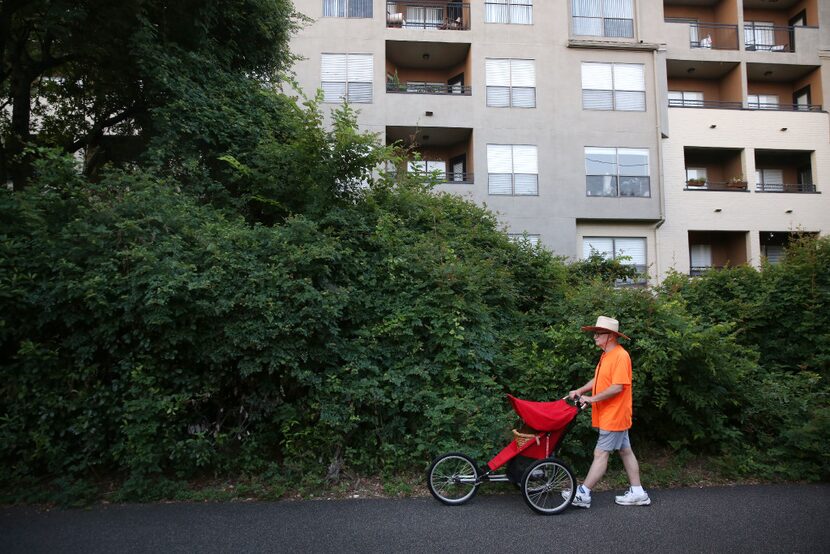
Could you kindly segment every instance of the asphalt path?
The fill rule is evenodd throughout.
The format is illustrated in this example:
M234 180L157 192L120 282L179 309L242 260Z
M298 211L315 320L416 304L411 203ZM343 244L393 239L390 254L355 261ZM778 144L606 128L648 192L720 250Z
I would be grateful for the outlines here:
M39 510L29 507L7 507L0 509L0 553L195 552L398 552L654 552L805 553L830 552L830 485L773 485L651 490L651 507L622 507L614 504L613 493L595 493L590 510L572 508L558 516L536 516L523 502L520 494L480 495L461 507L445 507L431 498L312 501L99 505L83 510Z

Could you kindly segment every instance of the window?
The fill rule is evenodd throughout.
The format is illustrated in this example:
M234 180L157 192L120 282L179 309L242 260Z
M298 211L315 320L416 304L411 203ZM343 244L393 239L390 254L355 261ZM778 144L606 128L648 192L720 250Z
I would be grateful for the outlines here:
M688 91L668 91L669 107L703 107L703 92Z
M779 97L776 95L752 94L748 94L748 108L776 110L779 106Z
M759 189L768 192L780 192L784 190L784 186L783 169L756 169L756 183Z
M572 6L573 12L573 35L612 37L624 37L633 38L634 34L633 21L633 0L573 0Z
M485 0L485 23L532 24L532 16L533 0Z
M591 110L645 111L645 89L644 68L643 64L617 64L585 62L582 65L582 79L583 109Z
M512 233L508 233L508 238L511 242L519 244L522 243L526 243L532 247L536 247L540 241L540 235L536 234L530 234L524 233L520 234Z
M744 29L745 46L747 50L771 50L776 46L775 39L775 30L773 22L751 21L746 21Z
M690 246L690 275L694 276L699 275L712 267L712 248L711 244L694 244Z
M429 28L436 29L444 24L444 20L443 7L427 6L406 6L405 27L409 28Z
M366 18L373 18L372 10L373 0L323 0L323 17L343 17Z
M487 144L488 179L488 190L490 195L538 195L538 185L537 147L533 145L501 145Z
M809 85L801 89L800 89L793 93L793 101L794 109L800 111L809 111L811 108L811 91Z
M687 186L692 187L703 187L707 185L707 168L702 168L688 167L686 171Z
M648 149L608 148L585 147L586 176L587 180L587 196L623 197L650 197L649 160Z
M534 108L536 96L535 85L535 60L517 59L486 59L486 101L488 107L513 107Z
M321 78L324 95L324 102L335 103L345 100L352 103L372 103L372 93L373 56L369 54L322 54L321 63Z
M447 180L447 165L445 161L439 160L419 160L408 162L407 169L409 173L415 173L427 176L432 176L434 172L438 172L437 176L438 180L443 182Z
M583 258L588 259L594 252L599 254L605 259L620 259L620 263L624 265L633 265L639 274L645 274L647 266L646 259L646 237L583 237Z

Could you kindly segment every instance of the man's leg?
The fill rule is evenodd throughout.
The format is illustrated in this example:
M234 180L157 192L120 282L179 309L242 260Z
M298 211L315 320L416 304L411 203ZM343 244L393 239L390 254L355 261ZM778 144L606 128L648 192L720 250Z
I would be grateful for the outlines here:
M642 488L640 480L639 465L637 460L630 446L620 449L620 455L631 485L630 489L626 493L615 498L616 503L625 506L646 506L652 504L648 495Z
M619 452L631 486L641 486L639 469L639 465L635 455L631 448L622 448Z
M587 475L583 483L588 489L592 489L600 480L606 471L610 452L597 448L594 452L594 459Z

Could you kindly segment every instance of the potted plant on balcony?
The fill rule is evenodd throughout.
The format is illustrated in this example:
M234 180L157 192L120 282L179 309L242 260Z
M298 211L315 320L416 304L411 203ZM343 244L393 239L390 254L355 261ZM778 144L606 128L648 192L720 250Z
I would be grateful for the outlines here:
M740 175L741 176L734 176L730 178L727 182L727 187L734 189L738 189L745 190L747 187L747 182L744 176Z
M401 83L399 79L397 70L396 68L394 74L388 75L387 91L392 92L406 92L407 88L406 85Z
M696 178L691 178L687 180L687 186L694 187L700 187L705 185L707 181L707 179L703 177L694 177Z

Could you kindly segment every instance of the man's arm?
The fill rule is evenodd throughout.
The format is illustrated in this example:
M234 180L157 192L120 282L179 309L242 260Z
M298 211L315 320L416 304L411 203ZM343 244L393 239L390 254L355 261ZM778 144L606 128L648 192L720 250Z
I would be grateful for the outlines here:
M612 384L604 390L598 393L594 396L582 396L581 401L585 403L593 403L601 401L612 397L618 394L623 391L623 385L619 384Z

